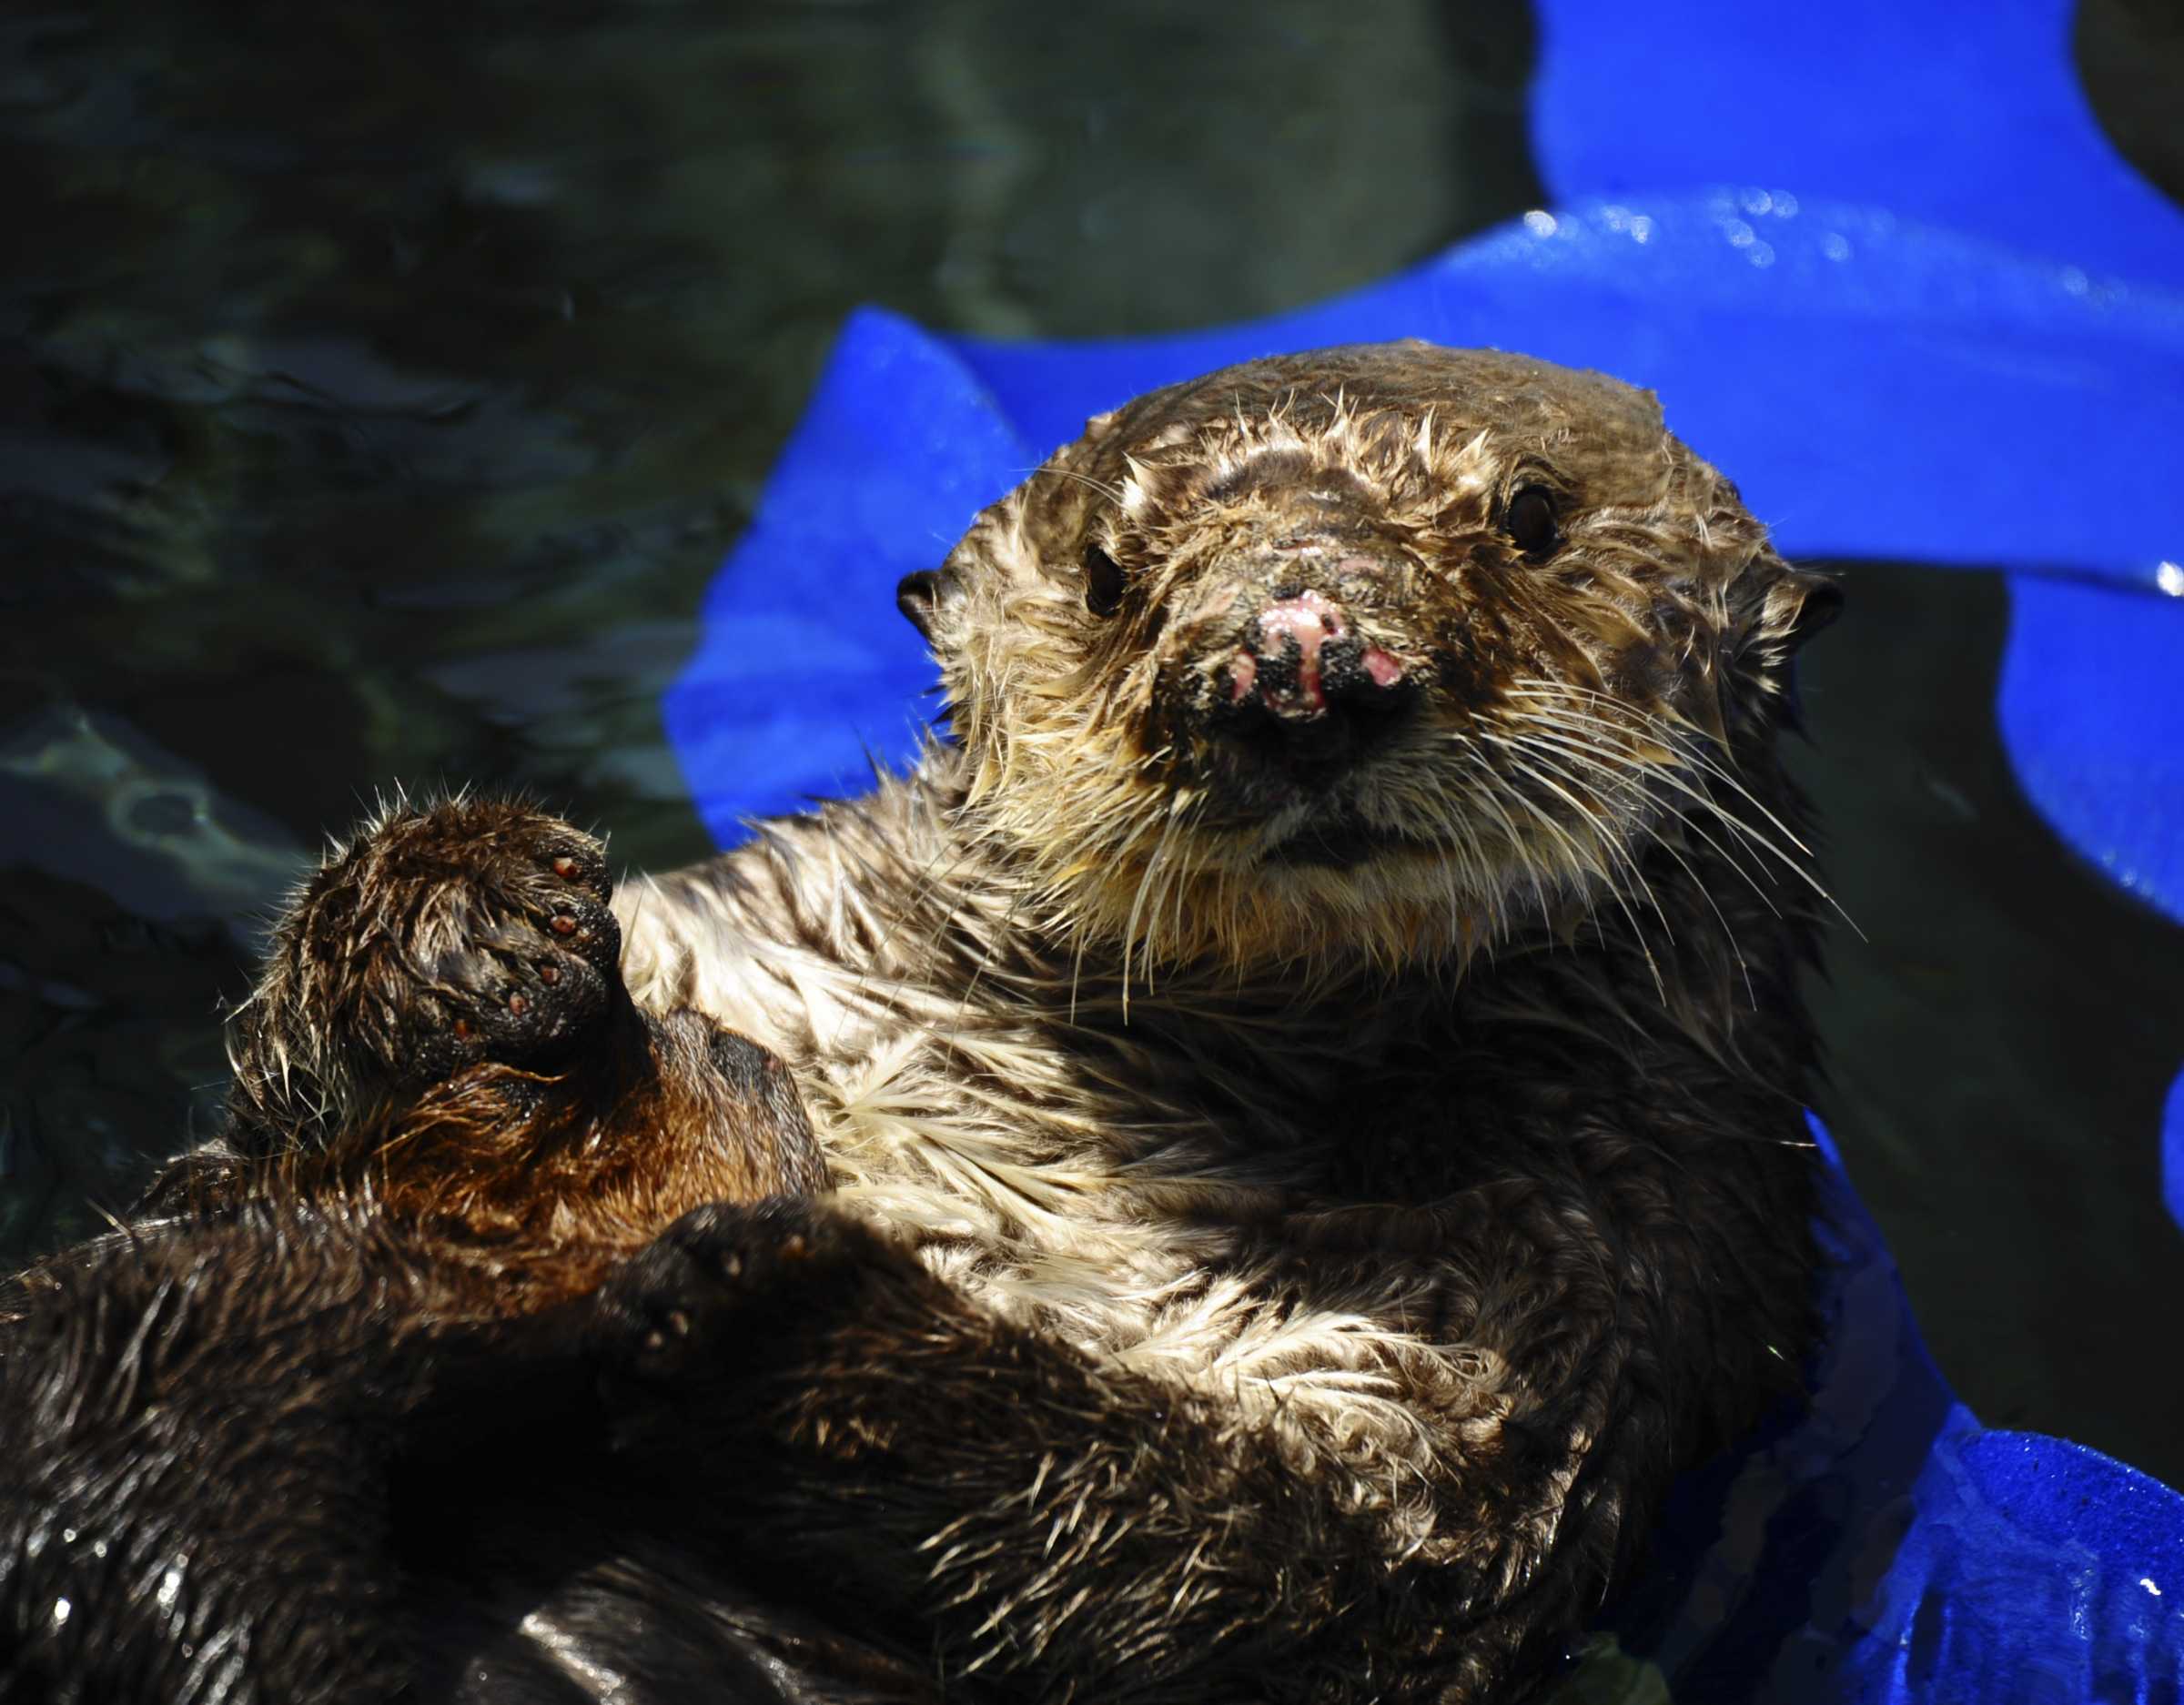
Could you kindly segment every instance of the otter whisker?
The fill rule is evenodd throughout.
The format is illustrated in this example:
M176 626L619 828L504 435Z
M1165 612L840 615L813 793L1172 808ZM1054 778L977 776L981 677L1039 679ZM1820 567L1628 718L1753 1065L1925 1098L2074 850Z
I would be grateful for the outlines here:
M1124 1016L1127 1023L1133 953L1138 943L1138 925L1149 885L1161 865L1176 831L1182 820L1182 796L1178 796L1168 813L1166 827L1141 877L1125 925L1122 967L1122 997ZM1150 951L1148 946L1147 956L1148 963L1147 988L1148 994L1152 992L1149 967Z
M1526 749L1518 738L1499 731L1486 731L1483 737L1491 746L1502 753L1513 771L1559 796L1572 810L1598 851L1590 866L1604 877L1608 873L1603 859L1633 869L1620 837L1602 828L1599 818L1619 814L1614 801L1593 790L1587 780L1572 773L1550 755L1531 752L1528 758L1517 756ZM1559 777L1591 794L1591 804L1552 778ZM1548 763L1553 772L1551 777L1534 765Z
M1174 903L1175 921L1174 937L1179 942L1185 938L1183 909L1191 879L1197 875L1198 861L1187 852L1183 866L1177 871L1168 884ZM1177 815L1187 831L1194 828L1203 804L1203 794L1194 795L1187 789L1178 792L1178 810ZM1196 842L1188 835L1183 845L1188 850ZM1157 928L1159 913L1156 911L1155 919ZM1221 915L1228 915L1224 907Z
M1629 859L1613 838L1602 835L1596 828L1587 832L1597 850L1589 858L1549 811L1519 790L1512 794L1570 850L1575 869L1591 871L1605 886L1608 895L1631 926L1633 939L1647 965L1661 998L1666 1002L1666 985L1659 966L1623 890L1615 867L1603 854L1618 855L1626 865ZM1514 745L1489 733L1486 738L1503 748L1503 756L1512 771L1562 799L1582 820L1590 816L1580 801L1560 783L1541 772L1528 758L1518 756ZM1634 865L1629 865L1632 874L1643 885ZM1664 913L1661 917L1664 929L1668 926Z
M1745 985L1748 1002L1757 1011L1757 997L1751 980L1749 965L1733 928L1705 881L1671 837L1656 835L1653 844L1677 864L1691 880L1691 886L1713 913ZM1729 854L1679 811L1675 820L1698 833L1752 886L1756 896L1778 917L1782 914L1765 890ZM1537 751L1537 742L1551 741L1560 749L1569 749L1552 737L1535 734L1523 737L1524 743ZM1657 772L1649 778L1681 782L1672 772ZM1626 775L1616 778L1626 785L1637 786L1635 780ZM1583 756L1597 758L1599 754L1586 751Z
M1704 842L1750 887L1756 897L1776 916L1783 915L1771 892L1733 851L1706 831L1703 822L1681 807L1672 807L1675 820ZM1658 782L1688 798L1714 816L1720 817L1719 803L1669 765L1646 765L1645 781ZM1546 725L1535 726L1528 737L1549 742L1566 751L1577 742L1575 738L1547 731Z
M1653 802L1629 769L1598 750L1544 740L1538 730L1527 727L1522 732L1507 727L1496 731L1492 738L1504 744L1515 743L1553 761L1556 772L1589 791L1605 809L1637 821L1646 816L1646 807Z
M1435 802L1431 820L1453 823L1460 837L1461 863L1453 873L1459 884L1458 896L1487 894L1494 913L1487 921L1494 936L1501 933L1506 903L1504 884L1489 883L1489 861L1471 813L1455 803L1455 789L1437 781L1430 797ZM1543 917L1546 910L1537 863L1516 833L1514 826L1490 794L1485 802L1500 821L1541 904ZM1479 763L1478 754L1473 749L1463 753L1467 762Z
M1568 691L1612 706L1619 715L1628 716L1682 746L1689 759L1730 787L1762 813L1796 850L1809 857L1815 854L1778 815L1751 793L1733 772L1695 742L1714 743L1713 737L1694 724L1675 725L1662 716L1623 702L1592 688L1571 688ZM1511 690L1521 696L1555 696L1519 689Z
M1694 731L1681 731L1663 720L1623 705L1588 689L1571 689L1572 693L1585 694L1616 705L1617 710L1663 737L1676 752L1724 783L1751 803L1788 838L1798 852L1812 857L1812 850L1725 769L1691 744ZM1795 856L1761 831L1736 815L1723 802L1702 792L1691 795L1741 838L1757 849L1769 852L1856 931L1858 926L1828 889ZM1524 696L1551 698L1556 695L1529 691Z
M1533 852L1531 843L1496 798L1502 784L1487 759L1472 745L1461 754L1468 766L1483 778L1483 784L1462 794L1462 805L1483 805L1494 817L1502 830L1512 856L1518 859L1530 883L1544 926L1552 928L1553 914L1544 879L1551 873ZM1495 921L1497 934L1502 921L1498 917ZM1482 873L1485 863L1483 851L1481 859Z
M1467 737L1460 737L1459 761L1479 779L1467 786L1458 776L1418 778L1416 784L1420 816L1452 827L1461 838L1461 862L1451 861L1451 901L1460 914L1485 906L1484 934L1490 943L1505 930L1512 883L1529 883L1544 923L1552 917L1542 878L1543 869L1525 836L1494 796L1504 784ZM1481 810L1491 817L1500 832L1504 850L1500 859L1490 858L1474 817ZM1506 867L1511 860L1517 865L1513 873Z
M1079 471L1049 463L1017 471L1031 478L1051 477L1072 480L1089 489L1111 502L1119 505L1124 501L1124 491L1119 484L1101 481Z
M1651 905L1670 947L1674 945L1674 932L1656 893L1629 849L1623 845L1621 837L1604 830L1594 829L1595 837L1627 874L1638 898ZM1576 797L1550 779L1549 774L1562 777L1575 786L1583 787L1585 782L1551 758L1533 752L1529 759L1519 762L1517 768L1549 784L1576 809L1583 810ZM1654 974L1657 985L1662 982L1651 948L1639 934L1638 943ZM1518 742L1510 740L1504 743L1514 749ZM1639 928L1633 918L1633 933ZM1660 992L1665 1001L1665 986Z

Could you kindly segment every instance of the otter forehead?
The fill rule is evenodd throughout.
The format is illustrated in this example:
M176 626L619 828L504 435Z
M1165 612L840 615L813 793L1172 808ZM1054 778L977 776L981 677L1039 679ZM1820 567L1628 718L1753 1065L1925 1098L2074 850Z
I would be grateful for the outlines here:
M1350 476L1400 486L1406 474L1441 478L1434 496L1445 504L1467 470L1485 480L1498 469L1532 458L1590 501L1633 502L1659 498L1672 446L1653 395L1607 377L1497 351L1450 349L1414 342L1330 348L1249 362L1149 394L1088 424L1085 437L1057 458L1056 467L1144 502L1168 503L1208 493L1225 499L1279 483L1279 476L1252 479L1253 462L1314 453ZM1299 466L1283 472L1308 479L1312 469Z
M1410 530L1422 547L1493 523L1499 506L1525 480L1544 483L1562 504L1595 511L1668 513L1704 509L1732 489L1667 432L1653 395L1609 378L1497 351L1449 349L1415 343L1339 347L1249 362L1151 393L1088 422L1084 435L1055 453L1006 504L1013 544L1037 573L1073 576L1087 542L1142 562L1172 557L1192 530L1259 512L1277 529L1287 512L1348 510L1358 524Z
M1323 423L1341 409L1383 410L1421 417L1430 411L1455 431L1485 429L1523 437L1560 438L1574 434L1586 449L1643 453L1658 447L1663 429L1654 395L1608 377L1494 350L1452 349L1410 340L1392 344L1345 346L1250 361L1148 394L1093 423L1090 436L1125 450L1175 441L1178 434L1243 415L1289 414L1301 422Z

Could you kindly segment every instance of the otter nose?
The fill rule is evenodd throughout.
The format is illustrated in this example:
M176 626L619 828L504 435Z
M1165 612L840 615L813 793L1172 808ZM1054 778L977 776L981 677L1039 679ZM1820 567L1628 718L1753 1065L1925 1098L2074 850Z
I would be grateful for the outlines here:
M1219 726L1231 739L1293 766L1324 766L1354 759L1394 729L1410 700L1401 663L1386 651L1360 641L1340 607L1315 590L1308 590L1273 600L1259 612L1227 666L1227 703L1220 708Z

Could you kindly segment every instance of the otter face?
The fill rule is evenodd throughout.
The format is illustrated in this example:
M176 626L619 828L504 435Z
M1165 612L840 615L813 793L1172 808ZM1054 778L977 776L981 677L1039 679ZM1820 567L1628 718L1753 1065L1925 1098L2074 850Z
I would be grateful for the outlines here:
M1342 348L1251 363L1150 395L1105 417L976 522L941 570L905 581L903 605L935 645L969 765L969 824L1031 871L1056 926L1150 961L1331 962L1361 953L1389 963L1463 956L1531 916L1555 927L1621 892L1656 826L1706 793L1704 780L1770 735L1792 641L1834 609L1833 583L1788 570L1726 481L1667 433L1650 393L1522 358L1409 344Z

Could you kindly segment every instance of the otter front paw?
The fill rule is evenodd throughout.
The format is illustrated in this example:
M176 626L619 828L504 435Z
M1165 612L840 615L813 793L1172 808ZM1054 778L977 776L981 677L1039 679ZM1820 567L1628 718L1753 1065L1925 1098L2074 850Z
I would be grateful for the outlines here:
M760 1338L795 1334L875 1270L906 1261L900 1252L866 1225L810 1197L776 1196L753 1205L714 1203L685 1214L622 1268L597 1296L608 1371L647 1387L669 1386L704 1377L740 1360Z
M612 890L601 843L557 819L507 804L456 804L440 806L393 836L382 828L375 852L389 870L386 910L392 914L400 887L411 888L399 926L407 931L401 952L385 966L402 1041L410 1049L410 1081L436 1082L483 1058L518 1066L549 1066L563 1059L595 1028L623 993L619 969L622 935L609 906Z
M612 892L601 843L561 820L509 802L454 800L423 811L399 809L382 817L315 875L279 925L260 986L238 1018L238 1114L281 1129L339 1123L363 1095L417 1091L486 1059L521 1067L550 1068L572 1053L625 996L619 972L620 929L607 904Z

